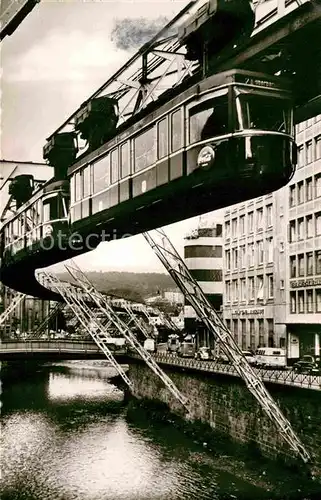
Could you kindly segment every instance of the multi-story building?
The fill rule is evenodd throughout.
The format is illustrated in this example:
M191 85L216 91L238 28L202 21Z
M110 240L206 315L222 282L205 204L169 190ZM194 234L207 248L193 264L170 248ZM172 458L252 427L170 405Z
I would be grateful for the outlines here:
M298 164L295 176L287 188L288 200L288 226L287 261L285 281L286 285L287 303L286 325L288 334L288 343L290 352L299 350L300 354L313 353L319 356L320 348L321 324L321 114L314 118L300 124L297 128Z
M216 310L220 312L223 301L223 265L222 250L223 246L222 235L222 221L214 220L208 217L204 217L200 219L198 227L185 236L184 243L184 257L185 263L191 274L198 283L209 301ZM186 303L184 309L184 319L186 332L192 335L196 335L196 341L198 345L213 345L213 338L202 325L198 320L194 310L190 305Z
M259 346L286 347L289 359L294 359L307 352L318 354L321 326L321 115L299 125L297 131L298 157L298 165L296 173L289 185L269 195L238 204L224 211L224 278L225 286L223 310L223 317L239 345L244 349L248 347L255 349Z

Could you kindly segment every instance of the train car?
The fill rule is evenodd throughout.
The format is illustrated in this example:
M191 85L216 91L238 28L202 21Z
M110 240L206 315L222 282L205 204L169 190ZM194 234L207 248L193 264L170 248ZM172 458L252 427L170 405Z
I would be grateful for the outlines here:
M36 280L34 272L37 268L46 267L61 260L64 260L75 253L70 249L69 226L68 218L69 210L69 182L62 180L51 180L33 194L28 201L18 208L15 214L6 220L1 229L1 281L7 286L23 293L38 296L45 299L59 300L60 296L46 289Z
M105 240L131 235L269 193L287 184L293 175L296 161L296 150L294 140L291 94L288 82L278 77L236 69L210 76L177 95L172 99L140 118L139 113L131 125L120 127L118 134L103 146L73 164L68 171L71 190L70 221L72 231L76 231L85 236L100 233Z

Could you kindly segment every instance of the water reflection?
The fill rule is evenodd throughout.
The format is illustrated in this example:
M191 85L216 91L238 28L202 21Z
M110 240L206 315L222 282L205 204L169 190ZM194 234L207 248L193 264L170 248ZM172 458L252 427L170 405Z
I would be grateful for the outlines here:
M23 381L10 387L10 398L4 398L2 444L2 500L119 500L217 500L237 498L246 493L242 498L253 499L264 498L262 490L219 470L214 458L210 457L178 431L168 432L168 427L133 423L127 423L122 393L107 381L86 379L66 374L50 373L46 391L42 391L42 408L38 400L36 411L30 403L31 388L36 382ZM16 402L17 397L21 398L18 409Z
M93 379L86 380L86 378L78 375L66 375L55 373L50 373L49 380L48 396L50 400L70 401L77 398L89 400L109 399L122 400L123 396L122 392L112 385L103 380Z

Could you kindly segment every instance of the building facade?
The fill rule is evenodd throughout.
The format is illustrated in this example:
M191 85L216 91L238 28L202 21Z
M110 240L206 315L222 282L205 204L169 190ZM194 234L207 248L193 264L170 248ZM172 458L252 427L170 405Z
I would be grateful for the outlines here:
M236 341L243 349L267 346L286 348L289 359L296 359L303 354L310 353L319 355L321 324L321 115L297 126L298 162L297 170L289 185L271 194L233 206L226 210L224 216L224 289L223 316Z
M213 220L209 217L204 217L200 219L199 226L184 237L184 261L191 274L196 280L202 289L209 301L217 311L221 311L223 300L223 251L222 228L222 221ZM184 310L184 315L185 331L189 334L196 335L197 345L213 345L213 339L199 321L193 308L187 303L185 303Z

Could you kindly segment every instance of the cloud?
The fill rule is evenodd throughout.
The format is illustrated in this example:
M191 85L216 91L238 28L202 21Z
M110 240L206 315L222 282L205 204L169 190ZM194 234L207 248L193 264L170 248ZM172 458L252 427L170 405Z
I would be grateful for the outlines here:
M31 47L26 52L22 52L15 60L9 60L4 70L4 78L9 81L25 81L78 82L83 80L94 79L99 75L110 76L128 57L128 52L118 48L111 42L109 37L101 33L93 35L77 31L67 33L52 33Z
M112 31L111 36L112 41L114 41L117 48L124 50L128 50L134 48L138 48L148 41L170 21L166 16L160 16L153 20L152 20L141 17L137 18L131 18L119 19L115 21L115 25Z

